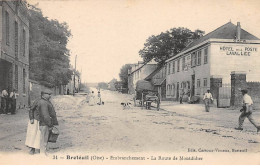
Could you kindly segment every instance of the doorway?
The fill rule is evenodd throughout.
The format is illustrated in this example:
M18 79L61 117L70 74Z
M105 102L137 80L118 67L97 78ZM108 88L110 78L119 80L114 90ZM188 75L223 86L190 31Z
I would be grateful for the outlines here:
M192 77L191 92L191 96L194 96L195 94L195 74L194 74L190 77Z

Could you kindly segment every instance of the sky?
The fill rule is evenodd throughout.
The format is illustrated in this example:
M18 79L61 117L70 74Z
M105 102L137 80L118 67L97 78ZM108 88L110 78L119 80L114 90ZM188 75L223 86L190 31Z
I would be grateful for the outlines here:
M44 16L63 22L67 22L73 35L70 39L67 47L71 52L71 64L75 66L75 56L77 55L77 68L82 74L82 81L90 83L97 82L108 82L114 78L119 79L120 68L125 64L130 63L135 63L142 60L138 52L143 48L147 38L152 35L157 35L170 29L176 27L185 27L193 31L199 29L208 33L225 24L230 21L234 24L240 22L241 28L260 38L260 0L26 0L31 4L38 4L38 7L42 9Z

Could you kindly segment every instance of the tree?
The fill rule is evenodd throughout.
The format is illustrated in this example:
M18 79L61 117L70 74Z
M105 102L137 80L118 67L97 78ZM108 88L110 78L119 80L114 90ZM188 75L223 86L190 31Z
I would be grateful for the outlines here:
M127 88L128 86L128 70L131 69L131 65L130 64L126 64L122 66L120 70L119 76L121 81L122 81L123 85L123 88Z
M108 84L104 82L100 82L99 84L98 82L98 88L104 89L108 89Z
M56 20L50 20L46 17L44 17L41 10L35 6L29 5L29 11L31 15L29 19L30 25L29 55L30 71L29 75L31 79L38 81L42 84L48 87L53 87L59 85L66 85L71 79L73 73L70 69L69 50L65 47L67 46L68 38L72 35L66 23L60 23Z
M162 62L166 60L172 56L173 55L175 55L181 51L190 43L195 39L197 39L201 37L204 33L205 32L200 30L196 30L193 32L186 28L180 27L178 28L174 28L170 29L170 31L163 32L157 36L153 35L149 37L144 45L144 48L139 51L140 56L143 58L144 62L147 62L153 59L157 62Z

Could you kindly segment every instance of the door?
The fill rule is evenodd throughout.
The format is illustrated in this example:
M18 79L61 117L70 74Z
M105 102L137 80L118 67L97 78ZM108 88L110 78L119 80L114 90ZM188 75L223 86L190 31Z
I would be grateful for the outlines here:
M191 76L192 78L191 91L191 96L194 96L195 92L195 74Z
M177 90L176 95L176 100L179 101L179 81L177 84L176 92Z

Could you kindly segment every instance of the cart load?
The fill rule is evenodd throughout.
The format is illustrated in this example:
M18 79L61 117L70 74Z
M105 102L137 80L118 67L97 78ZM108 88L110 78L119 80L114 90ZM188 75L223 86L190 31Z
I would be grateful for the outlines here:
M136 84L136 88L135 90L136 92L134 101L136 106L136 102L139 101L139 103L142 107L144 106L148 109L152 108L151 107L151 103L156 103L157 109L158 110L159 110L159 106L160 102L158 95L158 93L153 85L148 81L142 80L138 80Z

